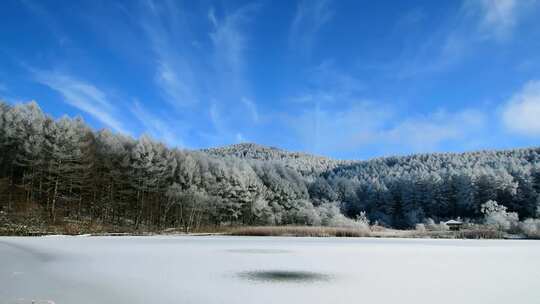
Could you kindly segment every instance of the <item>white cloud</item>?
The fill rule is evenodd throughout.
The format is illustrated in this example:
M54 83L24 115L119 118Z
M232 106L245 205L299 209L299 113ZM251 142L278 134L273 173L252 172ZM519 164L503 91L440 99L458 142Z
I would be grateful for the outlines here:
M214 9L211 9L209 13L209 19L215 29L209 34L214 47L216 55L220 61L221 64L225 64L231 73L239 72L243 67L243 53L246 47L246 38L240 28L241 24L247 20L254 7L247 6L237 10L230 14L226 14L222 20L218 20L215 15Z
M213 102L210 106L208 113L213 126L218 134L223 134L226 130L227 128L225 127L221 113L216 102Z
M502 112L502 119L505 126L508 130L514 133L527 136L540 136L540 81L537 80L529 82L517 93L508 100L503 107Z
M211 123L212 129L210 133L203 133L203 136L214 145L221 145L228 144L232 142L246 142L246 133L243 131L253 131L242 127L241 123L246 121L244 110L243 114L235 112L231 114L227 106L213 100L208 110L207 114ZM251 120L259 119L256 112L251 112ZM245 116L239 119L243 121L238 125L234 124L234 120L238 120L241 114ZM241 102L248 101L249 103L249 100L245 99Z
M164 94L163 94L167 102L171 103L176 106L181 105L191 104L196 102L196 98L192 96L190 87L180 77L173 67L170 65L175 65L165 58L161 58L157 65L156 78L156 82L162 90Z
M524 15L529 11L534 9L537 1L535 0L468 0L464 5L466 12L478 18L478 25L481 33L483 34L484 38L500 40L504 40L511 37L516 27Z
M289 43L290 47L303 53L310 54L317 32L321 29L321 27L330 21L334 14L333 10L330 7L330 0L303 0L298 4L294 19L291 25L289 36Z
M212 142L222 143L223 139L234 141L237 132L245 130L246 125L255 123L260 119L255 100L250 91L249 79L245 78L246 62L246 52L249 48L249 25L259 8L259 4L250 4L232 9L220 9L208 8L205 20L199 20L200 16L191 10L184 8L182 3L177 1L159 1L147 0L142 6L137 23L141 24L145 38L149 41L151 53L155 63L154 81L161 98L172 106L177 118L186 122L199 119L205 119L207 123L196 132L201 133Z
M437 27L432 29L416 43L407 40L408 35L403 36L405 43L398 54L387 60L374 64L370 63L366 64L368 69L385 71L392 78L409 78L421 75L444 72L463 62L465 58L474 54L486 44L494 42L503 43L512 38L518 26L523 23L529 11L537 10L539 1L535 0L463 0L460 8L454 13L450 13L438 20ZM397 20L397 27L403 18L407 18L407 13L402 18ZM366 68L365 64L361 65Z
M247 98L243 97L244 98L241 98L242 103L244 104L250 114L251 118L253 122L258 122L259 120L259 115L256 104L251 100Z
M208 13L208 17L212 27L209 37L212 44L213 65L212 78L214 82L212 86L214 92L218 92L217 96L212 97L231 102L237 102L240 97L245 96L249 96L249 84L245 77L245 66L246 58L245 53L249 46L249 40L246 31L246 26L252 19L259 6L255 5L247 5L240 8L224 14L221 18L217 16L215 11L212 7Z
M168 144L173 146L182 147L184 146L184 142L183 142L178 134L180 130L169 124L169 120L158 117L153 114L145 108L137 101L135 101L132 106L131 110L134 115L144 126L149 133L156 138L162 140Z
M215 11L214 7L211 7L208 14L208 17L213 26L216 27L218 26L218 22L216 17L215 15Z
M362 80L340 70L334 60L324 60L317 66L309 71L312 78L312 82L318 87L322 87L325 92L331 91L335 93L340 92L346 95L354 94L364 90L366 86Z
M480 141L478 135L484 131L486 120L485 114L479 111L473 110L464 110L458 112L452 113L441 111L434 112L427 115L401 121L391 128L368 133L361 137L359 142L383 144L402 147L411 152L428 152L440 150L440 145L451 142L461 146L469 146L475 141Z
M482 11L482 16L481 25L484 31L486 31L492 35L501 38L509 35L516 23L517 13L517 8L518 4L516 0L483 0L478 2Z
M300 114L288 117L288 122L290 127L295 130L301 143L310 151L319 154L329 154L333 152L346 150L350 151L360 147L356 141L364 134L371 134L376 131L382 129L389 120L394 116L393 109L375 104L367 101L362 101L341 110L335 110L335 107L329 108L321 107L320 103L315 103L314 107L303 111Z
M476 110L464 110L456 112L438 111L410 118L404 118L399 115L399 110L389 105L365 101L356 103L349 107L338 110L316 106L295 117L289 117L289 124L297 133L299 139L306 149L319 154L330 154L355 152L361 155L365 150L376 151L383 154L423 152L430 152L446 150L450 147L462 149L472 149L480 147L484 144L482 137L485 133L487 119L486 114Z
M250 82L246 75L247 61L246 54L250 46L249 25L260 8L258 3L246 5L232 10L217 10L210 8L208 12L208 19L211 29L208 35L211 45L210 54L211 62L206 80L210 84L211 88L208 98L210 102L209 109L209 117L213 127L214 134L208 136L212 142L220 144L229 141L239 141L238 134L242 134L242 139L247 128L259 122L260 117L256 101L252 98Z
M318 65L307 70L306 82L306 87L295 96L289 99L290 102L298 104L318 104L341 103L346 103L350 101L358 101L357 95L366 89L363 81L345 72L338 68L333 60L324 60Z
M117 110L104 92L91 84L64 73L59 72L41 71L33 70L35 80L40 83L47 86L61 94L65 102L78 109L89 114L107 126L119 132L127 133L119 119L115 115Z
M189 27L185 23L185 16L182 15L183 10L179 9L174 2L155 3L154 1L150 0L145 2L142 16L139 21L147 37L150 42L150 46L155 56L156 71L155 72L155 82L157 86L161 91L162 98L177 109L185 109L185 107L195 104L199 101L199 87L194 70L193 62L189 60L190 56L189 50L195 47L192 44L187 42L186 37L190 36L188 31Z
M236 136L236 140L238 143L242 143L246 142L246 140L242 133L237 133Z

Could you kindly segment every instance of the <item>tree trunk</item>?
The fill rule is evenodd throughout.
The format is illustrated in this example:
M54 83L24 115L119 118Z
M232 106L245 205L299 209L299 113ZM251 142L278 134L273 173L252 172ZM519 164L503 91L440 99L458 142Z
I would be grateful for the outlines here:
M14 179L13 164L11 164L10 167L10 181L8 197L8 206L7 211L9 214L12 208L12 202L14 183Z
M53 194L53 196L51 208L51 213L52 223L54 224L56 220L56 209L55 211L56 205L57 194L58 190L59 179L57 176L55 183Z

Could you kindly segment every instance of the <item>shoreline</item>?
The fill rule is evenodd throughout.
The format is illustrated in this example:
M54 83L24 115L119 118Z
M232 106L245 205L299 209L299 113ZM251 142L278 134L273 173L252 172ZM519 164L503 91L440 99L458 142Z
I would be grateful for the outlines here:
M158 236L243 236L268 237L286 237L297 238L302 237L325 238L362 238L415 239L483 239L506 240L539 240L536 238L529 238L524 235L504 233L496 230L476 229L466 229L459 231L421 231L412 229L408 230L392 229L388 228L364 229L340 227L312 226L246 226L244 227L229 227L212 231L184 232L173 229L166 229L159 231L102 232L97 232L83 231L79 233L67 233L59 231L43 231L31 230L24 233L6 233L0 234L0 237L52 237L56 236L71 237L107 237Z

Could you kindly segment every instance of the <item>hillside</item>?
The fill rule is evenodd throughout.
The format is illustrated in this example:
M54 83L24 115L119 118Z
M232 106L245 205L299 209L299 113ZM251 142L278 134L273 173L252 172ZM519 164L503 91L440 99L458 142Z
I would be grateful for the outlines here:
M304 175L318 175L343 165L353 164L353 161L347 161L335 160L327 157L317 156L300 152L292 152L273 147L264 146L253 143L242 143L221 147L205 149L200 151L219 157L233 157L241 159L279 162L290 168L294 169Z
M466 153L441 153L382 158L365 161L343 161L253 144L241 144L198 151L172 149L146 135L136 139L106 130L93 131L82 119L65 117L56 120L41 111L36 102L12 106L0 102L0 211L5 222L20 218L42 225L65 224L74 219L86 219L93 225L111 225L147 230L178 226L187 231L203 227L238 225L309 225L354 226L367 221L397 228L412 227L417 223L439 221L460 217L473 222L483 221L486 202L495 201L500 211L516 212L520 219L535 218L540 215L540 148L530 148L501 151L482 151Z
M409 226L422 221L427 217L438 219L444 219L460 217L471 219L481 217L481 205L490 200L498 201L511 210L517 212L523 218L540 216L540 147L497 151L482 151L462 153L442 153L422 154L399 157L389 157L357 162L339 167L327 172L318 181L326 191L323 197L337 198L342 204L344 210L350 217L362 211L367 211L371 218L400 227Z

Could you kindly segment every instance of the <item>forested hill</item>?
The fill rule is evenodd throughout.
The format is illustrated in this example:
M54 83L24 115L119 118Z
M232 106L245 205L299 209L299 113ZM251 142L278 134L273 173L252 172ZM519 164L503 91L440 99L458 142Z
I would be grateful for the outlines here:
M304 175L318 175L333 169L341 165L352 164L354 161L345 161L332 159L327 157L317 156L305 153L297 152L292 152L273 147L264 146L253 143L241 143L223 147L204 149L203 152L220 157L232 157L251 160L272 161L280 162L288 167L296 170Z
M367 211L371 218L393 223L394 226L408 226L422 221L427 217L442 219L461 217L466 218L477 218L481 216L481 205L490 200L494 200L519 213L521 218L536 217L540 209L540 147L499 151L483 151L464 153L444 153L422 154L409 156L380 158L338 167L326 173L315 183L321 183L333 197L338 197L346 213L352 216L362 210Z
M136 139L106 130L94 131L81 119L65 117L55 120L41 111L37 103L10 105L0 101L0 220L5 217L25 217L47 225L74 219L87 219L94 223L107 224L145 229L181 227L187 230L208 225L279 225L288 224L344 226L357 224L354 219L360 216L387 226L408 227L431 218L436 221L459 217L475 221L481 219L481 205L492 199L518 213L521 219L537 217L540 204L540 149L536 148L501 151L485 151L457 154L427 154L360 161L342 161L251 144L243 144L199 151L173 149L147 136Z

